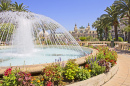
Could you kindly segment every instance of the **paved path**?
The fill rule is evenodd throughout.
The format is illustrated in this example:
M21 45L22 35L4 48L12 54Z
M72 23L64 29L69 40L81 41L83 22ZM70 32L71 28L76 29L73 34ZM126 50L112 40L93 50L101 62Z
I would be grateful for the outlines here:
M118 52L118 62L119 68L117 74L110 80L105 84L102 86L130 86L130 52L125 53L127 52Z

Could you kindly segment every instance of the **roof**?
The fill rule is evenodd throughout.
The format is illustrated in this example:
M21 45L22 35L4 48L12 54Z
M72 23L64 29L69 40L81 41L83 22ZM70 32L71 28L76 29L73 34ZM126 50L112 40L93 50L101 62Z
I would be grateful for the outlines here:
M82 26L78 28L83 29L86 28Z

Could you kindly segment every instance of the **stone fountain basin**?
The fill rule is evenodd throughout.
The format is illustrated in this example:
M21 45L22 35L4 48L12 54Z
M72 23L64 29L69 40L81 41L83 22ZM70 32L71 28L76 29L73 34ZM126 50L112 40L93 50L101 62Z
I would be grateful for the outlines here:
M4 72L7 68L12 67L13 69L18 68L19 68L23 71L27 71L31 73L40 73L45 66L52 64L53 63L45 63L41 64L29 65L15 66L8 66L0 67L0 75L3 75ZM86 59L89 55L85 56L79 58L76 58L76 63L80 65L85 63L86 62L85 57ZM96 55L96 54L98 51L94 49L90 49L93 51L92 54L92 55ZM67 62L67 60L59 62L62 63L60 64L64 63L64 66ZM86 49L87 49L89 48L83 47L81 48Z

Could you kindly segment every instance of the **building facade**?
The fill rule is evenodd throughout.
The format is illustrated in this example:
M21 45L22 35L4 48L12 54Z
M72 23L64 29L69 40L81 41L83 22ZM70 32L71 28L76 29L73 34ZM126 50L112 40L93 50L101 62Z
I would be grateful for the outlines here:
M97 38L97 32L95 31L90 30L90 27L88 23L88 26L86 28L82 26L81 27L80 26L78 30L76 23L74 29L74 30L75 31L69 31L72 36L77 39L77 38L81 37L85 37L90 36L94 38Z
M127 41L128 39L128 32L124 31L124 28L127 26L122 23L119 23L120 28L119 26L117 29L117 31L118 37L122 37L124 41ZM115 30L113 25L112 28L110 31L110 32L113 40L115 37Z

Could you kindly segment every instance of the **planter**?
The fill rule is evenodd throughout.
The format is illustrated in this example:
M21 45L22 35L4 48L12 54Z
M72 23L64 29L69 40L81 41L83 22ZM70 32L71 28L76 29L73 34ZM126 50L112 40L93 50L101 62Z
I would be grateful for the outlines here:
M108 81L117 73L118 69L118 65L117 64L111 68L109 72L105 73L95 76L83 81L78 82L71 84L65 86L99 86L104 84Z

